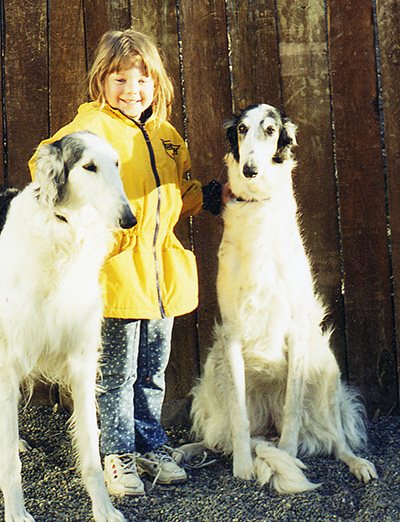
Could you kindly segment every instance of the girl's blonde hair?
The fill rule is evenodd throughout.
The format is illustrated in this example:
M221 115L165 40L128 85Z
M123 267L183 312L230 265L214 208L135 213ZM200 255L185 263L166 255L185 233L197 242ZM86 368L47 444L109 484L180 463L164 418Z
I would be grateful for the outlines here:
M109 31L102 36L98 46L93 64L89 72L89 94L92 100L99 102L103 107L106 102L104 91L104 82L108 74L130 68L137 59L142 61L146 75L150 76L154 82L154 96L152 104L152 118L158 126L164 121L169 119L173 97L173 85L166 71L157 48L148 36L130 29L123 31Z

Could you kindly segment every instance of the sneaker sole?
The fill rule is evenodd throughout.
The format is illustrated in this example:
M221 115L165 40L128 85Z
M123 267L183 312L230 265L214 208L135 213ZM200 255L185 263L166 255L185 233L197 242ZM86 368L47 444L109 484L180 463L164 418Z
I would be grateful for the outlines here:
M108 493L113 496L121 497L128 496L145 496L146 494L144 490L132 490L126 489L125 489L124 493L119 490L115 490L111 487L107 485L106 485Z
M185 478L180 478L174 479L172 478L168 480L163 480L159 478L157 481L157 484L164 485L176 485L183 484L187 482L187 476L183 477ZM151 472L147 469L143 468L137 463L137 468L139 475L147 475L151 478L153 479L157 476Z
M163 485L178 485L183 484L187 482L187 478L183 478L185 479L173 479L169 481L162 481L158 480L157 483Z

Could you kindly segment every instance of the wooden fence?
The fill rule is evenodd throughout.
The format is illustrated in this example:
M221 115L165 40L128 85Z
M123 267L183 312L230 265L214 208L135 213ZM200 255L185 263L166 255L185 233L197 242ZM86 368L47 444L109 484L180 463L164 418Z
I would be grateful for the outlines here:
M371 413L394 411L398 405L398 355L396 346L400 346L400 38L400 3L396 0L67 0L1 0L1 100L2 118L0 154L0 182L21 187L29 180L27 162L37 144L73 118L79 104L87 99L85 76L100 36L108 29L134 28L147 33L159 44L176 87L173 123L187 139L193 162L192 176L205 184L212 179L225 180L223 123L232 113L252 103L266 102L284 110L298 124L298 165L294 182L302 213L307 246L313 257L319 287L330 307L329 321L335 323L334 348L344 376L361 389ZM180 224L179 234L186 246L194 246L199 268L200 304L197 311L176 321L173 351L168 372L168 399L183 398L191 388L211 343L214 320L218 313L215 294L216 254L222 227L221 219L203 213L189 222Z

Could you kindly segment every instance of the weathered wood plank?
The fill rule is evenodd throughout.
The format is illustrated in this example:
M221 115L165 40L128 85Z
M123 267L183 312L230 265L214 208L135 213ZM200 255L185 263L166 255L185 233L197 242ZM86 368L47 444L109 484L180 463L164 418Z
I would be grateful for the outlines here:
M298 146L295 150L298 165L294 174L294 186L297 199L302 215L302 224L306 245L311 255L319 289L329 310L326 322L336 327L332 336L333 346L343 373L347 373L343 302L341 291L341 275L335 174L332 139L329 67L327 52L327 43L325 5L323 0L318 0L300 5L290 0L280 0L276 3L279 23L279 45L284 109L293 119L298 126Z
M90 0L84 2L85 37L86 44L87 61L89 68L93 61L95 51L102 35L109 30L124 30L130 27L130 4L129 0Z
M87 100L86 73L87 73L85 51L82 2L78 0L71 0L67 3L63 0L52 0L50 5L49 48L49 75L50 97L50 135L54 134L57 130L72 120L76 114L79 105Z
M263 2L255 2L251 0L227 0L232 73L232 91L234 112L241 110L251 104L267 103L281 109L281 98L279 72L279 63L277 29L274 0L267 0Z
M399 175L400 169L400 40L399 32L400 22L400 3L396 0L377 0L377 16L379 47L381 68L384 128L388 190L388 198L390 214L391 247L392 259L394 312L396 329L397 360L398 368L400 368L400 179Z
M344 294L346 315L349 374L351 380L361 388L371 412L377 410L389 411L397 403L395 362L389 263L385 200L385 188L381 146L380 124L376 109L377 93L372 16L372 3L361 0L328 0L333 112L334 118L342 246L343 250Z
M3 111L3 78L4 66L3 62L4 42L4 37L2 29L4 22L4 7L3 2L0 6L1 27L0 42L0 62L1 72L0 79L0 118L1 116L0 125L0 184L3 185L6 183L6 149L4 145L5 141L5 136L3 132L3 121L5 121L5 111Z
M4 58L5 70L5 99L7 123L8 171L8 184L18 187L24 186L30 179L27 163L37 146L48 134L48 74L47 51L47 0L28 0L22 5L10 0L4 0L5 16L5 54Z
M208 1L194 0L190 2L181 2L180 10L183 70L184 78L188 141L193 163L192 174L205 185L212 179L224 180L222 175L225 144L222 128L224 122L231 114L231 101L225 4L224 0ZM216 282L217 252L221 236L222 220L202 211L199 216L194 218L194 233L195 251L198 263L200 290L200 303L198 309L199 344L200 358L203 360L212 340L213 325L218 312L215 286Z

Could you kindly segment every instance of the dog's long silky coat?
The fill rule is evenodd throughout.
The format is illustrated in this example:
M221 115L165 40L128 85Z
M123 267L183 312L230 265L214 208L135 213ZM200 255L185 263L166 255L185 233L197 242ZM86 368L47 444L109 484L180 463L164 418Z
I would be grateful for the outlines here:
M119 160L117 154L107 142L88 132L77 132L69 135L54 143L41 147L36 160L35 180L12 199L0 239L0 482L4 497L6 522L33 522L33 517L25 510L21 485L18 439L17 405L20 383L31 376L41 375L70 386L74 403L73 423L76 448L83 479L92 501L95 522L121 522L125 520L121 513L113 508L104 483L99 453L95 400L95 387L101 337L102 303L99 281L99 272L110 245L113 229L134 227L136 222L123 189L119 173Z
M231 121L226 127L230 150L226 157L230 187L233 195L223 212L224 230L219 252L217 291L222 321L215 329L215 342L207 359L202 377L193 391L193 429L201 443L182 447L184 454L196 453L204 446L233 456L233 474L244 479L256 478L263 484L269 482L279 491L289 493L315 488L304 476L297 455L332 454L346 463L357 478L367 483L376 476L375 468L369 461L355 456L353 451L362 447L366 440L363 408L353 391L341 381L338 365L329 345L330 332L321 332L320 324L326 312L314 290L314 284L299 229L291 176L294 165L291 149L295 142L295 126L270 105L250 106ZM260 438L267 436L272 427L280 437L278 447Z

